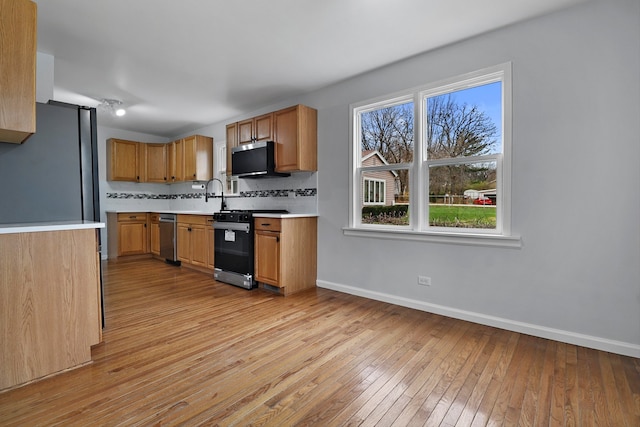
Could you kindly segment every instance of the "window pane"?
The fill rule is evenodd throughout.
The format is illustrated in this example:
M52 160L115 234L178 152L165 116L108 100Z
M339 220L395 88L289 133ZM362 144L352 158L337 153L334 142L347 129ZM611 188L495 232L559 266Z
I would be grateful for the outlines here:
M428 98L425 101L426 126L425 133L427 149L427 157L431 159L454 158L502 153L502 82L496 82Z
M399 181L400 171L404 176L408 176L408 170L395 170L393 171L367 171L362 173L361 178L361 183L363 190L363 199L360 204L363 224L395 225L408 226L409 222L408 210L409 206L409 196L408 187L404 193L399 192Z
M397 105L385 107L370 111L360 113L362 166L373 166L387 164L411 163L413 159L414 145L413 146L414 112L413 101Z
M496 187L496 162L484 162L467 164L429 167L429 225L441 227L496 229L497 192Z

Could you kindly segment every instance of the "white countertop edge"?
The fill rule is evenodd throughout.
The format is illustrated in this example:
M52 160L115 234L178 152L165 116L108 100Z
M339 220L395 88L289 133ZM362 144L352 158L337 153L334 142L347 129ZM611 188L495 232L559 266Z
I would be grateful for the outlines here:
M268 213L254 213L253 216L255 218L279 218L283 219L290 218L299 218L318 217L318 214L306 213L290 213L286 214Z
M0 224L0 234L26 233L33 232L60 231L69 230L90 229L105 228L105 223L100 222L77 220L73 221L59 221L31 223L22 223Z
M185 210L156 210L134 209L125 209L121 210L119 209L117 210L105 210L106 213L116 214L121 213L142 213L175 214L184 214L201 215L205 215L212 216L214 213L214 211L207 211Z

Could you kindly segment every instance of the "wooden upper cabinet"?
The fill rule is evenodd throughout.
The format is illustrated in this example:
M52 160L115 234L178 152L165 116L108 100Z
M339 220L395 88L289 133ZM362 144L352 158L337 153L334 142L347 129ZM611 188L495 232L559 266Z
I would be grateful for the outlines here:
M232 149L238 146L238 123L231 123L226 126L226 173L229 177L232 173Z
M150 143L148 144L144 144L146 148L146 182L151 182L164 183L168 181L168 144L158 143Z
M143 143L112 138L107 141L108 147L107 165L108 169L107 180L112 181L153 182L164 183L190 181L205 181L213 178L213 138L200 135L194 135L169 143Z
M226 144L227 158L226 173L231 176L232 170L232 164L231 160L233 147L251 142L272 140L276 142L276 172L317 171L317 110L303 105L297 105L291 107L227 125L227 140Z
M238 133L238 144L244 144L253 142L253 119L247 119L249 120L242 121L237 123Z
M35 106L36 84L37 7L34 2L26 0L0 0L0 142L21 143L36 131L36 113Z
M274 139L276 143L276 172L317 171L317 110L303 105L297 105L274 113Z
M242 121L237 123L238 140L238 144L243 144L260 141L273 140L273 113L266 114Z
M213 138L200 135L195 135L182 139L183 175L183 181L206 181L213 178Z
M141 150L145 149L137 142L112 138L107 140L107 149L108 153L107 160L107 179L110 181L129 181L140 182L144 180L143 172L146 161L142 161Z

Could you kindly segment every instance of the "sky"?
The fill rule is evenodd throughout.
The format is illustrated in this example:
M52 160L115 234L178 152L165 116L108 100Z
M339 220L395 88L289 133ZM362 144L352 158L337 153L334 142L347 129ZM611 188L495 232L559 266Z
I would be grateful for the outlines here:
M458 103L466 103L470 105L476 105L487 114L491 117L497 128L499 133L498 138L501 134L502 99L501 86L501 82L496 82L459 91L452 93Z

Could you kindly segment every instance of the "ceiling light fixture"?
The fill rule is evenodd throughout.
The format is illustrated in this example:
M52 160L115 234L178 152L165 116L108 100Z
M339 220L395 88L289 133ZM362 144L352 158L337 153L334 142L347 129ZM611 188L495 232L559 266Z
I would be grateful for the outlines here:
M123 102L118 100L112 99L102 99L98 107L99 107L107 111L113 115L120 117L125 115L126 111L123 106Z

